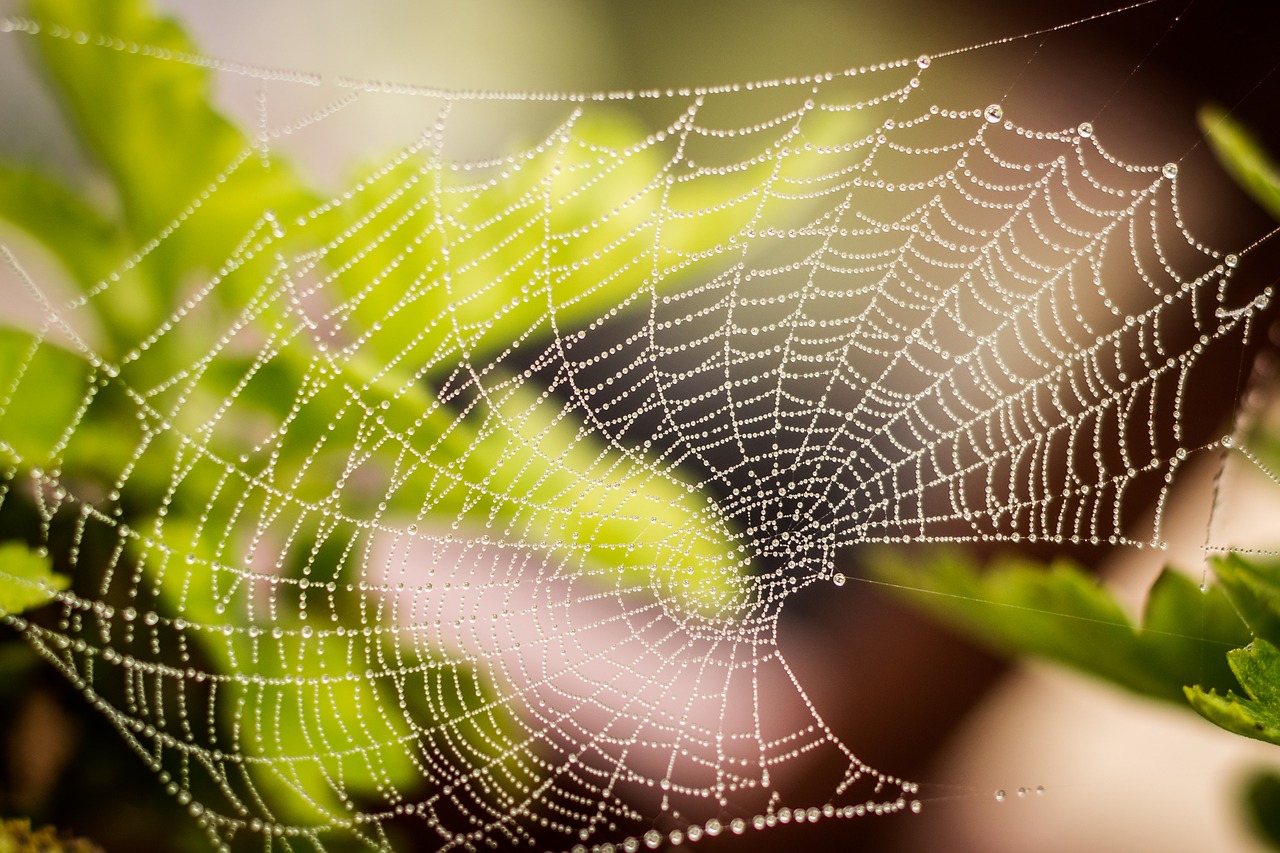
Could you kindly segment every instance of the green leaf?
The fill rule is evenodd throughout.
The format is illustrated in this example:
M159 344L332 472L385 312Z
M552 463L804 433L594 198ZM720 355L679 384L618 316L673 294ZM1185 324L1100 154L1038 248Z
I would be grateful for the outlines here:
M11 542L0 546L0 616L21 613L52 601L58 592L67 588L69 584L68 578L53 571L49 557L32 551L24 544Z
M349 299L338 314L374 331L340 366L342 374L324 388L314 386L317 356L300 342L287 346L240 398L266 408L273 420L290 419L288 438L271 473L277 484L305 498L324 499L340 479L361 428L350 394L389 408L385 418L413 438L414 449L429 460L393 491L409 497L403 511L452 519L461 513L519 536L528 531L563 529L565 542L592 542L583 570L624 585L657 585L686 607L709 614L731 611L742 595L735 537L679 472L661 473L640 453L623 453L577 425L578 414L520 387L500 390L488 410L462 420L435 404L416 381L424 375L438 377L463 349L482 359L534 334L549 337L548 292L569 328L640 288L653 269L634 260L652 247L655 212L673 192L690 211L723 208L716 216L688 217L663 223L664 242L683 248L663 260L693 273L756 207L749 195L735 204L714 204L742 193L741 175L724 185L668 185L659 147L643 148L646 131L612 114L580 121L559 151L537 159L487 189L439 188L441 165L424 157L407 158L283 240L315 241L360 222L359 230L326 255L325 266L337 270L331 288ZM122 60L116 51L48 38L40 42L77 123L120 188L137 240L152 237L135 223L160 228L248 142L204 103L208 83L205 70L156 58ZM162 244L189 238L199 244L177 254L185 264L220 262L263 208L287 193L278 162L264 172L253 157ZM192 49L175 27L148 18L138 2L79 13L73 0L39 0L34 7L43 20L174 50ZM196 430L250 367L220 359L197 384L174 386L173 396L188 400L174 416L179 429ZM242 269L222 281L226 307L241 316L264 308L253 292L267 273ZM450 249L451 276L440 276L441 246L417 240L443 217L476 232ZM192 345L183 335L167 335L150 345L148 364L191 363L191 354L156 358L156 347ZM153 387L167 379L135 361L121 377L135 388ZM463 482L442 494L438 478L457 459L466 459ZM149 256L139 269L167 283L178 274ZM93 305L124 307L128 300L108 290ZM194 511L202 511L200 482L186 481ZM183 181L154 180L177 161ZM485 494L523 495L530 499L494 504ZM332 464L310 459L323 445ZM437 502L423 508L420 496L435 494ZM294 401L306 403L298 414L288 411ZM112 101L132 91L128 104Z
M54 459L66 436L77 422L85 399L89 366L83 359L68 351L38 340L25 333L0 326L0 462L30 466L45 465Z
M1214 570L1228 598L1254 636L1263 638L1275 643L1280 643L1280 563L1248 562L1233 553L1215 561Z
M815 204L803 194L766 197L773 183L801 182L829 172L833 165L818 144L852 137L858 118L832 112L815 116L791 145L723 171L677 168L679 135L664 133L662 141L624 112L596 108L566 124L536 153L489 171L460 169L422 152L409 152L370 171L342 200L309 218L308 226L343 232L345 241L324 248L325 267L334 271L326 286L340 322L355 320L360 331L373 330L364 345L382 361L440 382L457 364L461 353L473 364L502 358L527 340L546 341L556 334L571 350L576 332L621 311L644 312L652 301L674 297L692 281L713 282L741 259L740 238L767 203L771 217L800 226L811 225Z
M1245 647L1229 652L1227 656L1231 668L1245 693L1243 697L1229 690L1224 694L1197 686L1185 688L1185 694L1192 707L1204 717L1219 726L1234 733L1280 745L1280 649L1263 639L1257 639Z
M151 332L184 295L192 275L210 275L222 265L267 209L289 219L315 206L316 200L286 163L262 157L242 133L211 106L211 81L208 69L180 58L196 51L177 24L154 15L143 0L91 3L80 0L32 0L29 13L44 26L36 45L69 118L91 157L108 173L123 215L124 250L110 268L163 234L168 234L148 252L142 268L114 278L108 295L97 299L109 333L123 351ZM83 262L84 249L60 248L61 238L43 225L37 209L0 213L40 237L71 267L81 285L90 285L100 264ZM57 28L111 38L113 45L87 44L50 34ZM80 214L89 206L63 197L61 201ZM241 281L261 281L262 276L241 276ZM33 197L34 188L26 187L24 198ZM179 219L183 227L168 230Z
M1280 219L1280 172L1260 142L1242 125L1232 119L1227 111L1220 107L1211 105L1202 108L1199 113L1199 123L1217 159L1234 180L1261 206L1275 218Z
M132 233L150 238L171 222L184 207L200 199L210 182L244 153L249 144L241 132L211 106L211 78L205 66L180 59L198 52L178 24L155 15L143 0L118 0L108 3L85 3L80 0L31 0L30 14L49 30L50 24L119 41L123 49L45 35L37 43L79 136L113 179ZM259 172L260 183L251 188L260 208L271 205L275 190L297 190L289 174L268 177ZM128 44L147 48L141 53L129 49Z
M352 196L313 220L333 228L359 223L344 242L326 250L325 266L338 272L331 278L332 291L345 297L341 318L354 318L362 330L376 329L365 345L385 363L397 361L430 378L439 379L456 365L460 353L481 364L531 338L543 340L577 330L631 301L634 295L670 292L696 274L711 279L729 265L720 249L749 221L759 202L736 186L719 186L710 179L674 184L666 179L667 155L660 146L646 146L646 130L620 112L581 117L548 151L503 170L500 180L485 182L419 153L356 183ZM687 216L664 218L662 210L690 208ZM653 258L658 239L666 250Z
M487 190L442 196L427 182L402 199L386 183L439 167L418 159L382 174L383 183L294 226L317 202L279 159L264 163L241 133L208 105L208 72L193 65L44 35L36 42L86 147L112 180L125 221L110 227L76 193L33 174L10 170L11 203L0 212L49 245L84 290L109 277L85 308L98 315L118 354L146 342L144 357L120 360L118 381L107 381L81 357L15 332L0 337L0 392L11 391L0 424L10 466L56 468L60 478L114 484L127 463L128 523L145 535L121 559L150 581L159 618L210 673L245 676L220 682L222 715L208 733L248 759L240 779L215 762L203 771L237 811L263 794L270 812L285 822L322 825L351 814L346 795L378 801L386 789L412 790L432 757L456 752L498 798L514 783L503 756L519 754L515 725L485 673L436 649L408 648L393 630L382 643L356 631L377 600L337 583L360 557L365 528L346 519L446 523L462 517L514 539L529 538L611 587L659 588L665 600L711 617L735 610L744 593L735 537L690 481L642 453L607 444L558 399L493 371L489 395L465 414L440 403L427 389L462 348L495 357L515 342L550 338L549 300L570 329L641 289L652 269L633 261L651 248L653 232L630 233L663 206L662 158L637 156L579 186L543 159ZM324 354L296 331L298 317L271 294L274 256L297 258L372 214L349 238L317 253L332 278L337 320L371 331L360 347ZM144 3L34 0L31 13L42 22L177 52L193 49L175 25L152 18ZM278 570L314 592L272 594L270 616L236 554L266 516L277 520L266 536L289 530ZM680 250L661 262L694 272L735 216L754 209L749 199L724 213L665 223L665 241ZM583 128L558 163L572 165L632 146L644 135L619 120ZM260 360L231 346L210 350L198 322L220 326L239 317L279 347ZM443 211L478 235L452 246L453 287L438 276L442 246L414 241ZM185 319L190 335L160 324L217 270L211 315ZM261 488L231 489L221 459L236 459ZM265 430L282 435L270 454L253 450ZM261 215L273 208L284 233L261 227ZM332 516L299 509L328 501L343 511ZM714 207L705 195L687 199L690 211ZM200 454L178 437L203 435ZM163 235L137 262L123 261ZM146 392L146 409L125 390ZM341 488L355 474L365 488ZM63 242L62 217L76 236ZM263 246L232 257L239 244ZM124 447L103 453L110 436ZM546 244L547 229L567 239Z
M55 254L82 289L87 289L108 274L124 257L123 235L114 223L77 193L56 179L29 168L21 168L0 164L0 217L19 226Z
M1081 568L1062 560L1047 567L1027 561L1003 558L984 571L960 552L944 552L913 562L885 553L871 562L873 578L889 584L896 594L1000 652L1038 655L1110 681L1138 693L1182 704L1184 684L1199 683L1225 687L1233 682L1222 652L1247 642L1250 635L1220 589L1213 586L1203 593L1195 582L1176 572L1164 570L1149 592L1143 627L1136 626L1109 592Z
M156 581L165 611L183 613L182 642L193 641L215 672L239 675L219 686L219 703L226 713L218 737L247 759L243 765L205 765L205 771L231 803L265 801L275 821L363 832L349 824L351 801L380 802L389 786L406 792L435 777L440 761L469 766L490 783L486 789L494 796L512 796L509 767L521 745L508 703L498 701L487 677L469 662L452 659L436 649L419 648L413 631L379 630L371 638L363 619L377 601L339 602L335 590L320 590L304 618L305 595L273 594L269 628L259 622L242 577L217 563L215 545L178 520L165 527L165 536L192 559L177 559L174 546L140 548L137 556ZM354 604L352 614L343 613L341 604ZM171 628L176 620L165 620L161 630Z

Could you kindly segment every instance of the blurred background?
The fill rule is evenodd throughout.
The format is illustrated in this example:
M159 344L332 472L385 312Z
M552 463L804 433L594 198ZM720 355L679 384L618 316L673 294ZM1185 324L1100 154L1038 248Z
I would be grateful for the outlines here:
M789 602L781 628L783 650L828 723L869 764L922 784L922 814L781 828L747 837L700 842L711 849L797 849L822 846L890 851L1258 850L1239 813L1236 779L1254 764L1280 765L1274 748L1237 739L1197 719L1043 665L1005 663L929 623L867 584L852 583L838 596L811 589ZM207 54L253 65L449 89L592 91L756 80L930 54L1035 31L1111 10L1107 3L895 2L694 2L601 3L584 0L347 3L166 0L156 6L179 19ZM945 79L929 81L940 104L967 108L1002 99L1006 114L1025 126L1055 129L1091 120L1104 145L1124 161L1146 164L1180 160L1183 212L1190 230L1223 249L1247 244L1271 229L1270 220L1229 183L1202 143L1195 110L1207 103L1222 103L1280 152L1279 13L1244 0L1216 3L1173 0L953 59ZM4 812L33 814L119 849L203 849L204 844L145 771L122 782L118 770L134 762L104 722L79 713L80 697L49 672L6 711ZM0 50L0 153L93 182L92 172L17 37L4 37ZM417 137L432 116L404 110L405 99L374 96L312 148L301 135L284 144L320 188L338 189L355 164L373 162ZM1214 470L1208 464L1175 495L1170 554L1113 554L1102 548L1071 553L1124 591L1136 610L1165 556L1200 574ZM534 105L474 112L452 139L460 157L498 156L543 135L556 115ZM1255 548L1280 545L1280 507L1269 490L1240 476L1231 486L1213 538ZM258 121L258 82L216 74L218 104L246 128ZM316 108L296 87L272 86L266 92L273 117ZM63 742L34 764L20 743L42 727L50 733L41 743ZM1245 272L1265 284L1280 278L1280 266L1263 254ZM1229 412L1199 411L1197 430L1221 435ZM1017 789L1045 790L1019 799Z

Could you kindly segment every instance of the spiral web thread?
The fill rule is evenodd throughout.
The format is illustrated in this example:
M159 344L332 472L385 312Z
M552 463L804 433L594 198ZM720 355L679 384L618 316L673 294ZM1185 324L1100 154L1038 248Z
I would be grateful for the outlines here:
M1271 294L1236 295L1231 282L1239 257L1198 244L1179 217L1177 163L1135 167L1110 156L1089 126L1027 130L987 98L958 109L934 106L929 79L950 59L921 57L830 74L704 89L590 94L455 93L349 79L326 82L143 45L136 60L188 62L281 85L334 87L333 103L295 122L269 124L203 194L85 298L54 306L11 249L8 264L49 317L0 399L9 412L38 400L46 370L71 371L82 394L41 454L4 435L6 511L32 506L45 548L77 572L52 621L4 617L104 713L221 847L390 848L398 838L441 849L523 846L630 850L790 822L918 810L917 785L865 766L822 719L777 649L777 617L789 596L813 584L844 585L838 555L863 542L1003 540L1160 546L1163 499L1192 446L1181 432L1188 387L1207 353L1238 347ZM246 172L271 169L277 139L324 132L353 102L391 96L424 116L425 134L348 190L297 212L261 209L223 263L186 289L167 319L118 353L99 352L80 320L88 312L129 311L123 280L155 263ZM511 156L477 161L448 152L452 116L472 104L501 109L532 100L560 117L541 142ZM130 53L140 46L11 18L6 31ZM617 119L616 102L654 103L666 119L650 128ZM815 772L825 780L827 799L802 801Z

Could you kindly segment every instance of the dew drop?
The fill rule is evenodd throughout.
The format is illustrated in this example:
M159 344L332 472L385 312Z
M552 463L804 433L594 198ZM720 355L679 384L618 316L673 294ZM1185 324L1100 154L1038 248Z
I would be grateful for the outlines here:
M931 58L927 55L922 54L917 58L916 63L919 69L923 70L928 68L931 63Z
M1094 132L1093 125L1089 122L1083 122L1078 125L1077 131L1080 137L1085 138L1091 138Z
M1239 261L1239 256L1233 253L1231 254L1227 254L1224 258L1224 265L1229 269L1234 269L1238 267Z
M1162 169L1162 173L1164 177L1171 180L1177 177L1178 171L1178 165L1172 161L1164 165Z
M999 789L994 792L994 797L997 802L1003 802L1006 798L1007 795L1005 789Z
M1000 104L991 104L985 109L984 114L985 117L988 122L993 123L1000 121L1003 116L1003 110Z
M846 582L846 577L843 573L837 572L832 577L832 582L835 586L840 587L844 586Z

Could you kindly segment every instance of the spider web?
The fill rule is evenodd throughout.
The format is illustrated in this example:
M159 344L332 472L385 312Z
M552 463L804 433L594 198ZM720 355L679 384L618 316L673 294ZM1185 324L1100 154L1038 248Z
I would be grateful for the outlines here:
M6 508L34 505L42 543L78 572L52 623L4 616L99 708L220 846L389 848L397 836L443 850L515 845L628 851L790 823L919 810L918 785L868 766L826 723L778 649L778 615L794 593L817 584L843 587L842 554L865 542L994 541L1161 546L1164 498L1188 453L1231 444L1183 435L1189 390L1213 353L1239 351L1271 294L1232 286L1242 256L1202 245L1181 222L1177 162L1135 165L1112 156L1088 123L1050 129L1023 128L995 96L941 107L930 82L966 50L808 76L702 88L574 93L453 92L357 79L322 81L10 18L6 30L291 86L319 85L333 100L298 120L268 123L206 190L86 297L56 305L11 249L4 256L47 316L1 396L7 412L39 403L50 371L76 375L79 389L46 454L3 435ZM321 134L361 97L398 97L428 130L349 188L296 210L261 209L218 268L189 285L165 320L116 352L100 351L86 315L128 315L131 276L159 267L246 174L277 168L273 145L292 134ZM556 118L549 133L518 153L480 160L449 148L459 114L534 104ZM639 100L664 118L649 126L618 111ZM814 774L829 793L811 800Z

